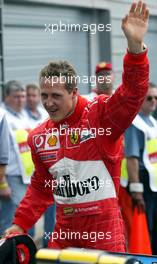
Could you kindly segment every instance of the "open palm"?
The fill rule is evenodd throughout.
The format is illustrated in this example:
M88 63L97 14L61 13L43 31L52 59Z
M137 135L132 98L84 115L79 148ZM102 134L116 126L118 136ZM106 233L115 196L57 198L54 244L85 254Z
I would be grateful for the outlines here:
M143 42L143 40L144 36L147 31L148 26L149 12L147 8L146 9L146 4L141 1L140 0L137 4L135 3L132 4L129 14L122 20L122 28L127 39L130 40L137 42Z

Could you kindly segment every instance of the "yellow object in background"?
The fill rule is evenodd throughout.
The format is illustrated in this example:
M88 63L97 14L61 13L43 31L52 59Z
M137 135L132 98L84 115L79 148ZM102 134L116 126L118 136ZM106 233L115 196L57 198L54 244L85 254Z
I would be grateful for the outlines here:
M67 249L60 250L46 249L40 249L36 254L36 264L48 264L53 263L58 264L56 263L69 264L138 264L137 260L134 259L130 257L114 256L103 251L99 250L91 250L75 248L71 248Z

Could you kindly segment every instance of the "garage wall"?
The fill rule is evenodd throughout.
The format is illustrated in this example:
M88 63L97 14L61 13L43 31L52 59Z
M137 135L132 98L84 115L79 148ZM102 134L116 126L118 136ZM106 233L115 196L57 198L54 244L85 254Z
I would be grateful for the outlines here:
M56 32L52 35L49 31L45 32L46 29L45 24L58 23L58 19L60 19L64 22L68 17L69 21L76 22L84 21L89 22L89 14L79 12L79 11L65 9L36 6L18 5L7 4L4 8L4 46L5 68L5 80L7 81L11 79L18 79L24 83L33 82L37 82L40 69L51 60L60 59L64 59L69 61L75 65L79 75L88 74L89 70L88 66L89 62L88 43L88 32Z
M111 43L112 55L111 57L113 64L115 75L115 88L121 82L121 78L123 58L124 54L126 50L126 42L121 29L121 19L129 9L132 0L85 0L87 1L81 0L77 0L73 1L69 0L44 0L45 3L51 3L59 5L63 4L67 6L87 7L93 10L98 8L103 9L109 10L112 26L111 39ZM157 0L144 0L148 5L150 9L150 21L149 32L146 37L145 41L149 48L150 65L150 69L151 73L150 76L152 81L157 83L157 74L155 74L156 70L156 43L157 15ZM42 3L43 0L33 0ZM27 2L33 1L31 0L27 0Z
M157 16L151 16L150 18L150 22L148 34L146 36L145 41L149 49L148 52L148 54L150 62L150 81L155 83L156 85L157 83Z
M100 60L100 53L98 48L101 38L98 39L88 31L87 32L79 30L68 31L58 31L53 33L46 29L49 24L58 24L60 20L64 24L85 24L98 23L98 20L103 21L102 11L99 17L100 12L95 10L81 9L61 7L47 5L29 4L22 4L15 2L12 4L10 0L4 7L4 47L5 69L5 81L12 79L18 79L24 83L33 82L38 82L39 70L51 60L60 59L64 59L70 61L75 67L79 76L81 81L78 85L82 94L88 93L90 89L90 83L84 79L84 76L89 76L94 73L94 69L90 65L95 64ZM106 48L106 57L109 57L110 52ZM105 17L109 20L109 15ZM107 45L109 50L111 45Z
M133 1L121 0L122 1L114 0L116 1L111 1L112 3L110 4L112 27L112 58L115 74L115 88L121 81L121 76L123 60L123 56L125 52L127 44L122 32L121 27L121 20L125 13L126 12L128 12L130 4ZM157 58L156 46L157 40L157 1L155 0L145 0L145 1L148 5L150 9L150 18L148 32L145 38L145 42L147 45L149 49L150 69L150 77L151 81L157 83L157 76L156 72Z
M54 58L58 57L58 53L59 51L61 57L70 59L77 69L79 74L94 74L94 68L96 63L101 60L108 59L112 60L115 74L115 88L121 81L123 58L127 45L121 29L121 18L128 12L130 4L133 0L77 0L73 1L69 0L27 0L23 1L24 5L19 8L19 2L21 5L21 1L12 1L5 1L5 26L6 30L5 37L5 41L10 43L10 38L15 38L16 45L20 43L21 47L17 53L25 46L29 49L25 53L26 68L19 70L27 73L26 76L22 75L26 83L28 74L33 79L32 69L28 62L31 58L31 64L34 69L36 66L36 77L40 69L43 64L47 63L50 53ZM81 32L74 34L74 32L64 33L60 36L56 33L55 38L45 33L44 38L43 35L43 23L53 23L58 22L59 18L63 18L67 21L75 22L89 23L98 22L100 18L100 10L105 11L104 16L104 23L111 21L112 25L111 38L110 42L110 35L104 35L108 42L104 44L100 36L96 35L92 36ZM146 38L146 43L150 49L149 53L151 64L151 80L157 83L157 76L155 68L156 62L156 52L157 4L157 0L144 0L149 6L151 14L149 32ZM14 59L7 58L6 62L7 70L7 78L13 77ZM17 20L15 16L19 19L19 25L22 20L21 36L22 40L19 40L18 31L20 25L16 26ZM86 93L89 89L88 85L81 86L81 93ZM11 43L10 46L5 50L6 54L9 52L14 52ZM15 8L11 5L12 2L16 3ZM29 54L37 54L33 56L29 59ZM13 32L13 22L14 24L14 35ZM18 68L14 71L19 72ZM29 45L30 40L33 42ZM64 53L60 53L63 49Z

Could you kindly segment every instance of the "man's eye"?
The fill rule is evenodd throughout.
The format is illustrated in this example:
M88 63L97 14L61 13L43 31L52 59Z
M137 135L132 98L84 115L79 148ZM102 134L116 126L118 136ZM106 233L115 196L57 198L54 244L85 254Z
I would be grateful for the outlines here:
M45 94L41 94L41 98L43 99L47 99L47 95Z
M57 99L61 96L58 94L54 94L53 97Z

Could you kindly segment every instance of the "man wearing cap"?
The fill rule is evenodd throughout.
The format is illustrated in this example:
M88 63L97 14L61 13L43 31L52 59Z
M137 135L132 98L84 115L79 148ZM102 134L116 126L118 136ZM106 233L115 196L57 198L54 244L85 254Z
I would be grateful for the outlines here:
M83 96L89 100L90 101L91 101L97 96L101 94L112 95L113 85L113 79L112 64L104 61L105 62L100 62L100 63L96 65L95 73L96 75L96 86L92 88L92 90L90 94L84 95Z
M103 95L98 96L92 103L78 95L76 80L69 84L68 77L76 77L77 75L73 67L67 61L51 62L42 69L40 75L40 84L42 103L51 117L35 129L29 134L28 142L32 152L33 160L35 164L35 170L26 194L15 214L13 225L5 232L8 234L15 232L23 232L28 230L32 226L51 203L55 200L56 204L57 219L55 229L50 239L49 247L56 248L76 247L107 250L114 252L125 252L125 240L123 223L117 197L119 188L121 155L122 145L122 135L126 129L131 123L138 111L142 103L148 88L149 70L149 65L147 57L147 51L143 44L144 36L147 30L149 12L145 4L141 0L137 4L133 3L129 13L122 21L122 28L128 42L128 51L124 59L124 64L123 83L110 98ZM63 78L67 81L63 83Z

